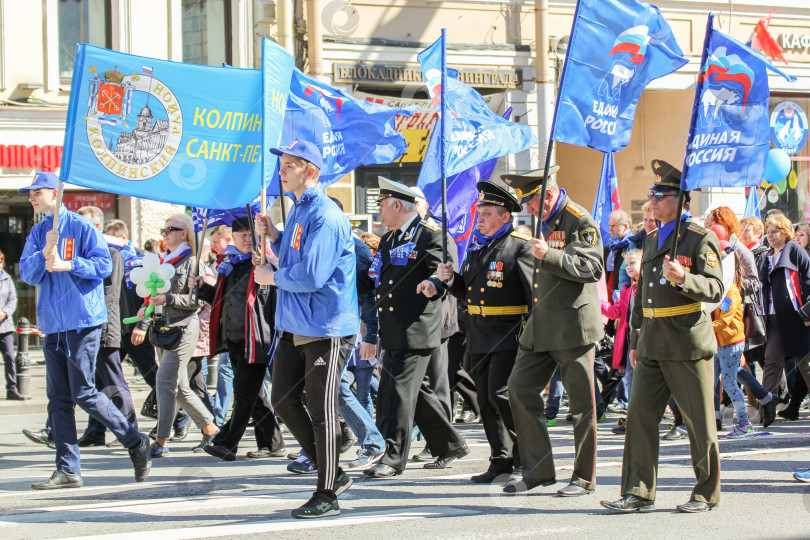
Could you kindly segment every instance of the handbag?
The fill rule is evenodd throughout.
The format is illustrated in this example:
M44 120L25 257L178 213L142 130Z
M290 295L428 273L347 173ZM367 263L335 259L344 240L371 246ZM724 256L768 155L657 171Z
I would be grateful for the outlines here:
M744 331L746 338L744 350L749 350L764 345L766 340L766 334L764 318L760 312L758 303L752 299L745 302L743 306L743 313Z
M157 404L156 393L154 389L152 389L143 404L141 410L141 416L157 419Z
M167 322L165 317L153 319L148 332L149 342L156 347L165 350L174 350L179 346L183 333L183 328L167 326Z

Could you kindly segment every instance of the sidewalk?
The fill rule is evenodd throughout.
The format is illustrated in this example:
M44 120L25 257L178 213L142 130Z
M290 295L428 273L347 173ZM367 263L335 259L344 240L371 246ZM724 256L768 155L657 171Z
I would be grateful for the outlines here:
M7 401L4 394L0 395L0 415L25 414L42 414L44 418L47 414L47 404L44 356L42 349L29 350L30 368L28 372L30 377L29 393L32 399L25 401ZM123 368L137 411L139 411L150 390L140 375L135 374L131 364L125 363ZM77 414L85 414L78 410Z

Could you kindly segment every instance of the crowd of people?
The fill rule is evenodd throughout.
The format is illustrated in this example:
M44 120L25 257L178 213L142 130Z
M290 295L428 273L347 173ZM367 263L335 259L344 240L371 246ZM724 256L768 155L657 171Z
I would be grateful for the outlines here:
M613 431L626 437L620 499L601 504L620 513L654 509L659 427L668 407L674 418L663 440L690 439L697 484L681 512L704 512L718 504L721 484L718 440L726 407L735 411L728 439L756 435L752 412L766 428L778 419L797 420L810 383L810 227L794 225L779 211L739 220L730 208L720 206L700 220L689 214L689 193L680 191L680 171L660 159L652 162L655 177L637 227L623 210L609 214L609 235L603 238L598 224L555 183L556 167L480 182L476 225L467 251L459 256L452 240L429 215L423 193L380 176L379 214L388 232L355 236L339 201L328 197L317 179L322 165L319 148L305 140L277 149L282 185L296 200L283 225L262 214L214 227L199 250L192 220L185 213L169 217L161 231L162 239L136 250L122 220L103 221L101 210L88 206L75 213L57 205L57 179L52 173L39 173L26 191L35 211L46 215L30 232L20 263L21 279L39 287L38 324L45 335L48 417L44 429L24 431L31 440L56 448L56 472L33 489L82 487L80 447L104 445L107 429L129 452L138 482L147 479L152 460L170 455L171 442L186 439L192 421L202 439L192 450L234 462L249 424L254 426L256 448L245 453L248 459L287 458L290 473L318 475L314 496L291 515L305 519L339 514L338 497L353 485L347 469L361 469L369 479L401 475L410 459L441 470L470 451L455 423L480 418L490 449L489 466L470 481L485 484L500 482L508 495L557 482L549 434L566 393L576 452L571 480L556 493L564 498L587 495L596 488L597 425L611 412L621 416ZM16 387L10 335L15 296L0 253L0 349L5 357L7 399L23 399ZM166 292L140 298L131 275L153 249L174 271ZM121 367L127 357L152 390L138 414ZM538 231L514 229L514 218L521 209L538 218ZM90 414L87 429L78 437L73 404ZM148 435L141 433L138 415L158 422ZM291 454L284 445L285 430L302 448ZM411 455L411 441L424 438L425 450ZM356 445L357 453L341 465L341 454ZM810 472L798 471L795 479L810 482ZM464 405L456 417L456 394ZM206 381L216 379L213 396Z

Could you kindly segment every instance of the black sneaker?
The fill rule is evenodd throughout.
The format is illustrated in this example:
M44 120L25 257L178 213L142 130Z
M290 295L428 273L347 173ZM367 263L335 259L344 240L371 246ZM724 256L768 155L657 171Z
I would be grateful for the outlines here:
M351 478L341 469L339 469L339 472L336 478L334 490L336 497L342 494L352 486L353 482Z
M304 519L311 518L317 518L341 515L337 499L331 500L316 492L306 503L300 507L291 511L291 517Z

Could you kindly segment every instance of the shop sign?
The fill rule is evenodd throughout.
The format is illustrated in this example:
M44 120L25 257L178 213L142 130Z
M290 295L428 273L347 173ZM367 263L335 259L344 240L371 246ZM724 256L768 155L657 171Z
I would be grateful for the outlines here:
M808 135L808 122L806 114L797 103L790 101L784 101L777 104L771 114L770 121L771 138L774 146L785 151L788 155L793 155L799 152L805 145Z
M338 62L333 64L333 75L335 83L371 84L370 83L402 86L417 83L424 83L421 68L417 65L384 65L369 63L344 63ZM488 69L455 67L458 71L458 80L476 88L522 88L522 70L506 69Z
M99 208L106 214L116 214L116 195L107 193L81 192L65 192L62 197L62 201L66 208L74 212L85 206L94 206Z
M0 145L0 168L25 169L39 169L45 172L51 172L60 167L62 155L62 146L50 145L41 146L37 145L32 146L16 145Z
M803 52L810 48L810 34L781 34L779 38L779 43L784 51Z

